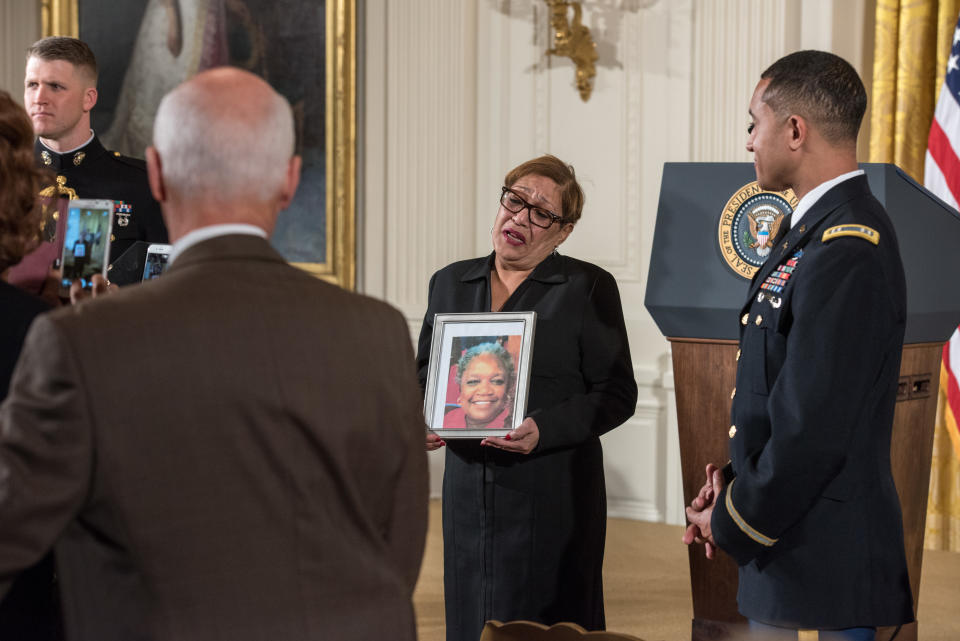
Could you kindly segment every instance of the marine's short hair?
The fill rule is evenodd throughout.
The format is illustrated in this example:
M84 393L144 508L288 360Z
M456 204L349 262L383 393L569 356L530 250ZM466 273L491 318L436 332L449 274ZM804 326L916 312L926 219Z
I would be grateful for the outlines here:
M20 262L24 255L39 243L41 213L38 193L41 184L47 178L43 172L36 168L34 157L34 131L26 111L4 91L0 90L0 272Z
M805 50L790 54L776 61L762 73L761 78L770 81L761 98L774 112L781 115L796 114L810 120L827 140L834 143L856 141L867 103L867 95L863 84L855 69L844 59L827 52L811 50Z
M584 193L576 178L573 166L566 163L551 154L529 160L509 171L504 178L504 186L513 187L517 180L529 175L539 175L553 180L560 188L562 213L561 211L562 222L575 224L580 219L584 203Z
M488 355L496 358L505 372L507 377L507 386L508 394L512 392L514 386L515 376L515 370L512 355L499 342L485 342L476 345L466 350L458 361L456 375L456 382L459 387L462 382L462 376L472 360L481 355Z
M33 57L48 61L62 60L70 63L79 69L86 71L93 80L95 85L98 75L98 66L92 50L85 42L76 38L60 36L52 36L36 41L27 51L26 56L28 60Z

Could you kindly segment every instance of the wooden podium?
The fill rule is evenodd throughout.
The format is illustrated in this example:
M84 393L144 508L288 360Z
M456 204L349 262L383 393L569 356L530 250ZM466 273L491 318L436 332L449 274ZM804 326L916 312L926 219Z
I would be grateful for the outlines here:
M733 271L724 260L718 234L721 213L733 194L755 180L752 163L667 163L664 168L645 304L662 332L671 341L685 504L689 504L704 483L706 463L722 464L729 459L727 430L738 347L738 315L750 282ZM960 216L892 165L863 164L874 195L884 204L896 228L907 279L908 315L891 447L891 463L903 513L906 555L916 611L919 589L930 468L942 347L960 321L960 280L954 277L960 266L956 248L960 246ZM690 546L689 555L693 609L691 641L717 641L734 637L746 622L736 609L737 565L722 551L712 562L704 559L702 546ZM902 628L897 640L917 640L917 622ZM893 631L880 630L877 639L889 639Z

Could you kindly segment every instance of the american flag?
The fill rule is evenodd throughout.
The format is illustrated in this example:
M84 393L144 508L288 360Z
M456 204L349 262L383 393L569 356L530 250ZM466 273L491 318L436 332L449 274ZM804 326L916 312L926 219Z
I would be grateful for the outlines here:
M924 183L928 189L957 210L960 199L960 19L958 19L952 41L952 46L929 135L925 163ZM960 456L960 431L957 420L960 416L960 387L957 382L960 371L960 331L955 331L949 342L944 346L941 379L941 389L946 392L947 403L944 409L944 417L956 452Z

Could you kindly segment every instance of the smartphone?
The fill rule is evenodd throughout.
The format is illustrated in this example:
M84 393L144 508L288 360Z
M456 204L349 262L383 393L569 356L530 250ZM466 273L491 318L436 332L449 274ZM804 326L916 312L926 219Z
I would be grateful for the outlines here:
M84 289L92 289L92 277L99 273L106 278L114 209L114 202L110 200L97 200L80 199L69 200L61 260L60 296L67 297L72 283L77 279Z
M147 249L143 274L141 280L144 281L151 280L159 277L165 269L171 249L171 245L167 244L154 243L149 245Z

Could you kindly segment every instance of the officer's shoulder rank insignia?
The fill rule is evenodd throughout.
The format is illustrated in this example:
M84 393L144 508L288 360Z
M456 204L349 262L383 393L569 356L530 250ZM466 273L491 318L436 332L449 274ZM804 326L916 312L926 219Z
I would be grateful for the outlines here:
M729 267L742 278L750 279L771 253L779 231L786 218L791 214L798 201L792 190L781 192L764 191L757 182L752 182L739 189L730 199L721 213L718 226L718 240L722 256Z
M843 237L854 237L861 238L870 242L875 245L879 245L879 233L871 227L853 224L847 224L831 227L824 231L821 238L821 242L825 243L836 238Z

